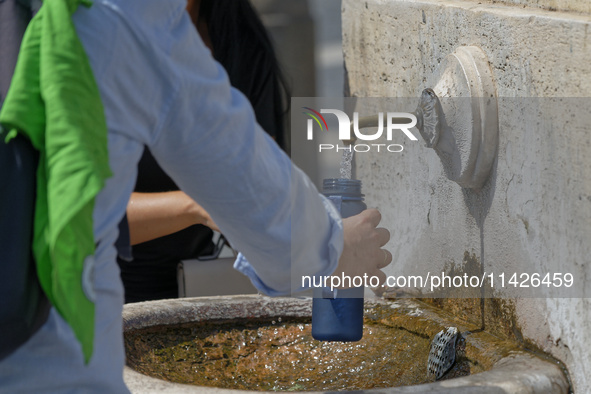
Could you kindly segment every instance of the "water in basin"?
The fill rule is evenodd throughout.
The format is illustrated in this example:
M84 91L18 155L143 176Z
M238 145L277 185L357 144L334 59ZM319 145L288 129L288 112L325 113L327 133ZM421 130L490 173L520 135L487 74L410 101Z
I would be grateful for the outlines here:
M309 318L270 318L254 320L246 319L197 322L168 326L153 327L127 332L125 337L128 366L147 375L174 382L233 389L279 391L357 390L411 385L429 382L427 375L427 360L431 338L392 323L394 310L377 304L365 309L364 337L360 342L320 342L312 338ZM461 355L450 375L455 377L483 371Z

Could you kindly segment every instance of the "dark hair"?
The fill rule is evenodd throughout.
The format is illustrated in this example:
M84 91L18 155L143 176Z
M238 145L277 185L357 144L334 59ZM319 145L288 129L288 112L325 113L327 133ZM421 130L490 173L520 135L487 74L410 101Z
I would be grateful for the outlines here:
M285 147L284 117L288 110L290 95L288 87L279 65L272 43L264 26L256 12L248 0L202 0L198 12L199 17L197 23L203 21L207 24L207 28L214 58L224 67L228 74L232 85L243 93L249 100L255 110L257 121L270 135L274 136L278 144L283 148Z

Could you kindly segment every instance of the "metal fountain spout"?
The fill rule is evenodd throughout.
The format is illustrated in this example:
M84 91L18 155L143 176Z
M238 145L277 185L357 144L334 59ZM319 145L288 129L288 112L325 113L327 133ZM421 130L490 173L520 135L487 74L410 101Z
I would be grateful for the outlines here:
M416 127L424 140L426 147L434 149L441 161L447 177L465 188L479 190L486 184L497 156L498 140L498 120L497 97L495 84L488 60L480 48L472 46L458 48L446 58L442 65L439 79L434 88L423 89L417 108L413 113L417 120ZM379 115L358 118L357 128L379 127ZM392 123L408 123L408 118L393 118ZM355 140L343 141L351 145ZM355 122L351 122L352 132ZM354 139L355 133L350 132Z

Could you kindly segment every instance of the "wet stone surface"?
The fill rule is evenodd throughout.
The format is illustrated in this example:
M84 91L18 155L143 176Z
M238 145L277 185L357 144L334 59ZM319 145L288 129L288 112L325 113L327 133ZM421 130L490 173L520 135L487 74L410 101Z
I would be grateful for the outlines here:
M388 310L366 309L364 336L360 342L322 342L314 340L311 335L311 326L309 318L277 318L265 320L242 320L193 323L174 326L156 327L127 332L125 338L128 365L139 372L154 377L174 382L233 389L282 391L355 390L413 385L428 382L427 367L430 339L423 335L417 335L410 330L388 324ZM468 375L472 367L466 358L460 357L459 362L448 374L455 377Z

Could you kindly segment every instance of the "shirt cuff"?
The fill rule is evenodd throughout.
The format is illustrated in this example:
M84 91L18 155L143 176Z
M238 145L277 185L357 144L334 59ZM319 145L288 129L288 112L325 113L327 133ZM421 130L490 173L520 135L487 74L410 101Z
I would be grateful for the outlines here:
M316 275L327 276L332 274L337 268L339 259L342 253L344 245L343 230L342 220L340 214L331 201L322 195L320 195L327 213L329 222L329 232L325 237L326 241L322 245L324 250L318 252L318 256L322 256L323 263L321 268L318 272L310 273L310 275ZM257 290L268 296L283 296L291 294L281 291L279 291L262 281L251 264L243 254L239 253L233 267L248 277ZM297 293L308 289L301 286L301 278L292 278L292 282L291 293ZM306 264L306 262L292 262L292 264ZM292 247L298 247L293 244Z

